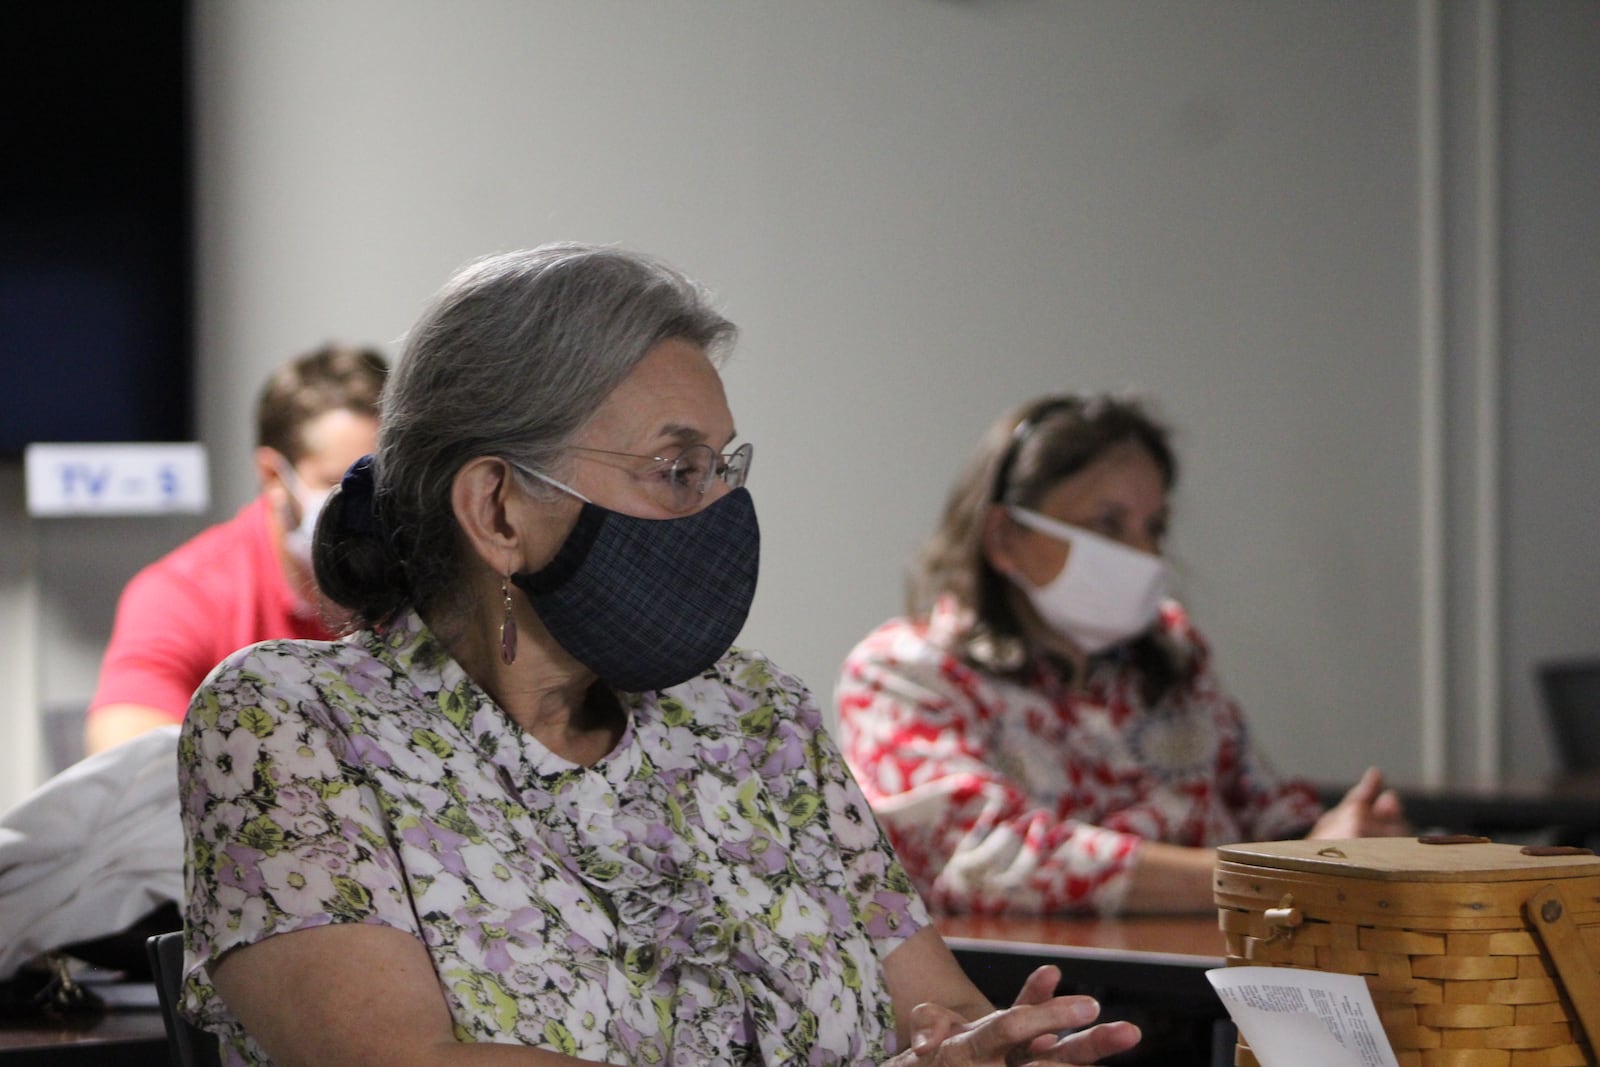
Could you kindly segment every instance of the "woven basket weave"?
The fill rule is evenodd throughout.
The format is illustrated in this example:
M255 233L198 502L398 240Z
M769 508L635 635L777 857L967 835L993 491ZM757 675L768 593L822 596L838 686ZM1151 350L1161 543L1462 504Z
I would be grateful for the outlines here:
M1600 1037L1600 862L1591 853L1548 855L1476 839L1387 838L1338 841L1287 841L1221 847L1213 886L1230 965L1289 966L1364 976L1401 1067L1596 1067L1595 1044ZM1234 1058L1238 1067L1260 1067L1242 1040Z

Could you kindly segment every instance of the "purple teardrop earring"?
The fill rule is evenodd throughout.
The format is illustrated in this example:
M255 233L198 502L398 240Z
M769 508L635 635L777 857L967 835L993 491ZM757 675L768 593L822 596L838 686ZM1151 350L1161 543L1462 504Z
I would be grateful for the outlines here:
M517 653L518 630L513 614L513 607L510 589L510 575L502 579L502 593L504 612L500 628L500 652L502 663L508 666L514 663Z

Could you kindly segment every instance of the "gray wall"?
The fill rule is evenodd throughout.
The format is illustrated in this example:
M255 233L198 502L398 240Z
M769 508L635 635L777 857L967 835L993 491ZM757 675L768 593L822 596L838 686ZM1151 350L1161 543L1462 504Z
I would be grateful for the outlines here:
M1403 779L1537 776L1552 759L1527 672L1537 657L1600 650L1594 480L1597 310L1600 4L1490 4L1016 0L832 2L381 0L198 3L200 403L220 516L249 497L247 408L270 366L328 337L394 341L449 271L473 255L555 239L614 241L661 254L711 284L744 335L726 378L742 434L758 444L754 486L764 528L763 583L745 636L826 696L852 642L898 608L904 561L931 526L950 477L1000 409L1045 390L1131 387L1151 392L1176 428L1185 467L1172 549L1182 593L1218 651L1220 669L1280 766L1322 778L1349 778L1374 761ZM31 523L20 515L20 476L0 471L0 642L14 776L0 775L0 800L38 772L29 741L34 708L86 699L120 580L193 527L184 520Z
M1536 769L1548 750L1535 718L1529 666L1551 656L1600 655L1600 311L1600 3L1529 3L1509 7L1505 36L1506 199L1505 204L1505 403L1499 412L1505 437L1504 661L1508 676L1507 767Z

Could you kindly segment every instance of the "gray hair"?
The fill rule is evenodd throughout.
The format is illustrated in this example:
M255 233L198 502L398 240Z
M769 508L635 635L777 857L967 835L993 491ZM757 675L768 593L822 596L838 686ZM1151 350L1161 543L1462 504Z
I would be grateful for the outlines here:
M522 470L551 471L606 398L659 342L672 339L688 340L719 361L735 340L736 327L712 308L707 292L680 272L653 258L613 247L562 243L481 258L462 269L440 290L406 338L398 365L385 391L376 460L374 509L386 536L389 559L382 568L365 566L325 594L355 611L366 624L386 622L408 607L447 614L462 607L449 598L461 587L464 550L450 501L453 478L464 464L479 456L501 456Z

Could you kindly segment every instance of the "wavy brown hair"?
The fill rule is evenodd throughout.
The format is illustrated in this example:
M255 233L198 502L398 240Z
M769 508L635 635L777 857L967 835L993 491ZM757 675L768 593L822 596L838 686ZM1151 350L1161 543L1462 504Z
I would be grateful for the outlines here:
M380 399L390 370L383 352L371 347L330 342L279 367L264 384L257 399L257 445L271 447L293 464L300 462L307 450L304 434L307 425L326 412L344 410L375 418L379 417Z

